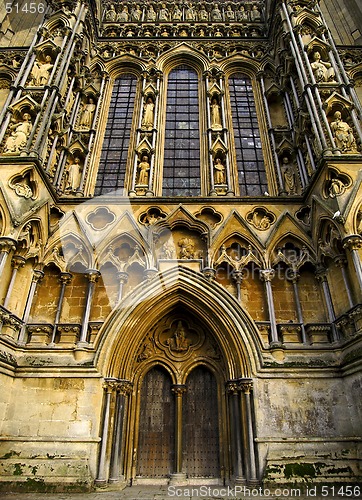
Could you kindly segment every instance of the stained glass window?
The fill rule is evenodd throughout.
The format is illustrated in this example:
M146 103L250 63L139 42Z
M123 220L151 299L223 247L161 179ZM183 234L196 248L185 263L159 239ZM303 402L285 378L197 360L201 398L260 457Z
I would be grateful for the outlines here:
M195 196L200 195L200 145L199 122L198 81L197 73L190 67L181 65L170 72L168 80L165 137L163 176L163 196Z
M237 73L231 76L229 80L229 88L233 128L234 134L239 186L241 196L258 196L264 193L267 189L267 182L264 164L259 128L256 112L254 96L250 79L245 75Z
M124 187L125 174L131 130L137 81L136 77L130 74L125 74L115 81L113 89L104 139L99 166L95 192L95 196L111 192Z

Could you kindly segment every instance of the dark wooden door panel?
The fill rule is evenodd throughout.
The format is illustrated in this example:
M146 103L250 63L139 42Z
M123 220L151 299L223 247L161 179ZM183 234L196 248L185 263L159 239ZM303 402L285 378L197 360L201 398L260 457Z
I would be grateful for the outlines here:
M174 456L174 437L175 415L174 397L171 391L171 379L165 370L160 367L155 367L147 373L143 382L141 392L141 399L139 432L137 475L142 477L159 478L166 477L173 472Z
M185 394L183 422L184 422L183 431L184 451L183 458L185 471L189 477L211 477L216 478L220 477L220 472L218 414L217 385L214 375L207 369L201 366L194 369L190 374L186 382L187 390Z

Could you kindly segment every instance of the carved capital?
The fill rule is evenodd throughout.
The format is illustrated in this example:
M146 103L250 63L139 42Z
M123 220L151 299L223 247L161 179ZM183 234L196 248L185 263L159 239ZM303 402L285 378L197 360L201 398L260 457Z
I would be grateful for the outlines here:
M106 393L111 393L116 390L117 390L118 384L118 379L114 378L105 378L103 384L103 389L104 389Z
M271 282L275 275L275 270L273 269L264 269L266 270L261 270L259 271L260 277L261 280L267 282Z
M11 262L14 269L18 269L24 266L26 262L25 258L22 257L18 255L14 255Z
M120 283L122 284L126 284L128 280L129 275L128 274L128 273L124 271L121 271L117 273L117 277Z
M226 388L227 392L233 395L237 395L238 394L240 390L238 381L236 380L231 380L226 383Z
M240 379L238 382L239 390L240 390L246 394L250 394L251 391L253 386L253 383L251 379Z
M5 237L0 237L0 252L3 253L10 253L10 251L15 251L16 249L17 241L10 237L3 236Z
M59 278L62 284L66 285L70 283L73 277L72 274L71 274L67 272L61 272Z
M42 280L44 276L44 272L40 270L36 270L36 268L33 272L32 281L33 283L37 283L41 281Z
M86 271L86 275L90 283L95 283L97 282L99 277L101 274L98 270L92 269L87 269Z
M171 391L177 396L181 396L183 394L187 391L186 385L176 384L171 387Z
M343 248L346 248L352 251L353 250L357 250L361 248L362 246L362 236L357 234L355 235L350 235L345 238L342 240Z
M327 279L327 270L322 266L318 266L315 273L316 279L320 282L325 282Z
M118 383L117 390L121 395L126 396L130 394L132 392L133 386L132 382L131 382L127 380L120 380Z

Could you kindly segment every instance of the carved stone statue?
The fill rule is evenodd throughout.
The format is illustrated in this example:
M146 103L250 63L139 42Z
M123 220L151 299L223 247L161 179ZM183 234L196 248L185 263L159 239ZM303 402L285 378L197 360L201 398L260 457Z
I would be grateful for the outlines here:
M40 60L36 60L31 71L31 76L30 85L35 86L41 86L46 85L49 79L50 72L53 67L52 59L50 55L46 55L44 63Z
M115 7L112 3L109 8L106 12L105 16L105 20L109 22L115 22L117 18L117 14L115 10Z
M186 338L186 331L184 327L183 326L181 321L178 321L177 327L175 332L173 336L166 341L172 351L181 352L186 351L190 345L191 341L190 340Z
M237 13L237 20L243 22L248 21L249 19L248 12L246 11L244 6L240 6L239 10Z
M81 161L79 157L75 157L74 160L69 163L66 176L66 184L65 189L66 191L75 192L79 188L80 184L80 180L82 169Z
M154 111L155 105L153 99L150 97L148 97L146 102L144 106L144 113L142 121L142 127L148 128L152 128L154 123Z
M187 9L186 7L185 15L186 21L192 21L196 20L196 14L193 8L191 3L189 3Z
M334 115L334 120L331 124L331 128L335 141L337 147L344 153L358 153L355 139L351 128L347 123L342 120L341 113L340 111L336 111Z
M292 165L290 165L288 157L284 156L282 160L282 171L284 182L284 188L288 195L289 194L296 194L297 192L296 178L295 171Z
M259 10L257 5L255 3L252 7L252 9L250 12L250 20L256 22L262 21L261 20L261 14Z
M204 5L203 4L200 8L200 10L198 12L198 20L201 21L208 21L208 14L207 10L206 10Z
M233 10L232 11L232 7L229 3L225 12L225 20L229 22L231 21L235 21L235 14Z
M21 152L25 147L33 126L31 122L31 115L28 113L23 113L23 120L15 124L10 125L11 134L7 139L5 145L4 152L10 154L16 154Z
M221 113L220 106L217 99L213 97L211 105L211 128L215 130L221 130L222 128Z
M317 50L313 55L313 61L311 65L316 82L334 82L335 73L331 63L322 61L320 53Z
M146 18L148 22L154 22L156 19L156 13L154 9L153 5L150 5L149 9L148 9Z
M139 172L137 185L147 185L147 187L149 182L149 178L150 164L147 155L144 155L141 162L139 163L138 168Z
M214 184L225 184L226 179L225 178L225 167L222 163L220 158L216 158L214 166L215 171L214 178Z
M340 179L336 178L332 178L330 182L330 185L328 190L330 198L334 198L344 193L346 188L345 184Z
M162 4L159 13L159 20L162 21L169 21L169 11L166 6L166 4Z
M92 126L94 113L96 108L96 105L94 100L91 96L88 103L84 104L83 103L83 108L81 113L79 122L80 126L89 128Z
M222 17L221 12L219 9L218 5L216 4L211 11L211 21L216 22L220 22L222 21Z
M131 14L131 20L136 22L141 21L142 15L142 10L141 10L139 5L137 5L132 9Z
M176 5L172 14L172 20L175 21L181 21L182 19L182 12L178 5Z
M122 22L128 22L129 20L129 13L127 5L123 6L122 11L118 14L117 19L117 21Z
M174 259L175 257L175 249L174 244L172 240L167 240L162 246L161 250L160 257L164 259Z
M194 244L191 238L182 238L178 243L179 248L180 246L179 258L182 259L193 259L194 257Z

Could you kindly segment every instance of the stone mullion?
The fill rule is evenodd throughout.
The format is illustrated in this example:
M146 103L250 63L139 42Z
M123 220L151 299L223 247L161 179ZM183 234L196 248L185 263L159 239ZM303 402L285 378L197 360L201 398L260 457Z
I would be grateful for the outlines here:
M7 308L9 303L14 286L18 270L25 265L26 262L24 258L18 255L14 255L12 259L12 262L13 270L11 278L6 295L4 302L4 307Z
M361 301L362 279L362 266L360 256L358 251L362 246L362 237L359 235L351 235L343 239L343 247L348 249L351 255L355 270L358 284L359 285L358 290L358 300Z
M17 241L9 237L0 237L0 277L1 277L6 264L7 258L10 252L16 250L16 247Z
M51 340L49 346L50 347L54 346L55 344L55 338L60 318L65 292L66 285L70 283L72 276L71 274L66 272L62 272L60 275L61 286L60 295L58 301L55 320L54 319L54 323Z
M227 384L227 390L230 395L231 403L231 433L231 446L233 453L233 469L235 477L235 482L238 484L242 484L246 482L245 472L243 466L243 457L242 440L241 427L242 421L240 411L240 390L237 381L229 381Z
M317 269L316 276L317 280L321 283L327 309L328 319L331 325L332 337L332 341L334 342L338 340L338 336L336 327L334 323L336 318L332 299L330 290L329 285L327 280L326 269L321 267Z
M125 411L127 403L127 399L132 390L132 382L125 380L119 380L116 389L116 399L114 421L111 456L109 483L117 482L121 479L123 479L123 465L122 454L123 430L126 411Z
M106 466L107 450L109 432L110 424L110 416L111 398L113 393L117 386L117 379L113 378L106 378L103 386L104 392L104 396L103 419L102 426L100 447L98 467L97 478L96 476L95 482L99 484L105 484L107 480Z
M353 308L354 304L351 292L351 290L346 270L346 267L347 261L344 255L341 255L336 257L335 262L336 266L340 268L348 300L350 309L351 308Z
M208 103L207 103L206 107L207 117L207 133L208 139L209 161L209 165L210 165L209 169L210 175L210 192L214 191L215 185L214 186L214 181L213 160L211 151L212 141L211 120L210 111L210 107ZM207 72L205 75L205 93L208 97L209 80Z
M283 181L282 174L280 168L279 160L278 156L276 152L276 144L275 139L268 103L265 92L265 85L263 75L262 77L262 73L259 78L261 88L261 92L263 97L265 111L266 113L266 117L269 130L269 135L272 145L272 151L274 158L276 169L279 186L282 192L284 186Z
M186 479L186 476L182 472L182 459L183 445L182 441L183 427L183 417L182 413L183 401L183 395L187 390L185 385L174 385L171 389L175 396L175 413L176 411L175 420L175 472L171 476L171 480L175 480Z
M227 151L225 157L226 178L227 190L227 195L235 195L234 191L232 188L231 174L230 167L230 159L228 151L230 149L228 143L228 136L225 117L226 116L225 101L225 89L224 78L220 78L220 87L222 90L220 97L220 104L222 123L223 130L222 133L223 137L222 137L225 144L227 148Z
M280 344L278 336L276 321L274 304L272 288L271 281L274 277L275 273L274 269L267 269L265 270L260 270L260 277L265 283L269 316L270 323L271 327L271 340L272 340L271 344Z
M86 303L85 308L79 342L77 343L77 347L88 346L87 336L88 332L88 327L90 315L93 296L94 292L95 285L101 273L97 270L89 269L85 272L87 273L88 283L86 298Z
M33 301L37 285L41 280L44 276L43 272L39 270L34 270L31 284L22 320L23 320L23 324L19 334L18 343L21 346L25 346L26 342L25 341L25 336L27 323L29 319L31 308L33 304Z
M117 275L119 282L119 286L118 295L117 304L121 304L120 303L123 297L123 292L124 286L127 282L129 277L128 273L124 271L121 271L117 273Z
M257 473L255 453L254 437L253 420L253 416L251 400L252 380L250 379L239 379L239 387L243 395L241 399L242 403L241 404L242 417L244 424L246 432L247 446L247 459L246 463L248 464L248 482L253 484L257 482Z
M298 283L300 277L299 273L295 272L294 271L292 275L289 279L292 283L295 301L297 315L298 321L299 322L301 326L301 331L303 345L307 343L307 341L305 329L302 309L301 304L299 292Z

